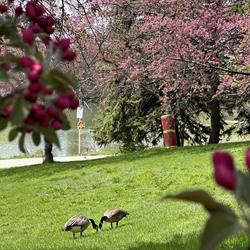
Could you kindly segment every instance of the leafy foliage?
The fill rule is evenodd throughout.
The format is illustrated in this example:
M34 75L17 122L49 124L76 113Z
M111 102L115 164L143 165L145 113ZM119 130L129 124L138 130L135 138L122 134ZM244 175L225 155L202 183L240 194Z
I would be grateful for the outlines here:
M144 90L140 93L126 93L126 95L119 94L114 91L111 91L103 102L103 108L100 112L99 117L96 122L95 134L95 138L102 146L112 142L118 142L122 144L122 150L129 151L133 151L137 149L144 148L147 144L151 144L155 145L161 136L160 117L162 113L159 100L156 95L152 95L150 91Z

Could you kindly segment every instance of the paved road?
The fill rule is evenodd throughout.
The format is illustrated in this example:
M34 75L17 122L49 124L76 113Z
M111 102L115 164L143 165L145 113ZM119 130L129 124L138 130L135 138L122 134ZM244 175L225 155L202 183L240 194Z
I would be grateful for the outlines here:
M6 168L19 167L33 165L40 164L43 162L43 158L39 157L40 158L28 158L12 159L0 160L0 169ZM61 162L80 161L91 160L105 158L105 157L109 157L111 155L98 155L96 156L78 156L60 157L54 157L54 160L57 162Z

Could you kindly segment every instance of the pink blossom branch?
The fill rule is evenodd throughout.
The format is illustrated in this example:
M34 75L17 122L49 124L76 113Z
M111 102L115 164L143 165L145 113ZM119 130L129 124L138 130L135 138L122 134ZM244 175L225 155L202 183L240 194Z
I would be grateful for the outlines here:
M165 58L169 60L179 61L195 64L203 67L210 68L225 72L229 74L234 74L250 76L250 72L243 71L239 71L216 66L209 64L205 64L193 61L180 58L168 57Z

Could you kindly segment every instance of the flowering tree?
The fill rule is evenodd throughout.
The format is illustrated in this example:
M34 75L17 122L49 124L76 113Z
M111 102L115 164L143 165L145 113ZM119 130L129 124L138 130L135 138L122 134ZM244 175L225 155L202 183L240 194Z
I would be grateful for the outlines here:
M217 249L221 242L233 235L241 233L245 233L249 238L250 222L250 216L249 212L250 204L250 198L249 194L250 186L250 148L247 148L245 156L245 161L248 172L246 173L236 170L233 157L227 152L221 151L217 151L213 154L214 178L217 184L233 194L239 207L239 213L230 208L230 207L220 203L213 198L206 192L202 190L189 191L177 194L178 195L168 195L163 198L166 199L175 199L198 203L202 205L210 215L205 226L201 239L200 250L212 250Z
M63 73L59 68L60 62L73 61L76 56L75 52L70 48L70 41L68 38L62 39L53 39L54 27L56 21L51 15L47 15L44 6L33 1L29 1L24 5L15 6L10 0L8 5L0 4L0 32L2 44L0 62L1 60L0 76L1 84L4 86L10 84L13 88L9 93L1 97L0 102L0 130L4 129L9 123L12 128L9 133L9 140L14 140L19 134L19 146L22 151L25 152L24 143L26 133L32 133L32 140L37 146L40 142L42 134L46 140L59 146L59 142L55 131L59 129L68 129L69 125L66 117L63 111L67 108L76 109L79 103L72 89L76 79L68 73Z
M232 110L237 110L242 106L238 100L242 92L247 93L248 82L242 74L235 78L226 74L244 70L242 66L248 65L247 57L249 53L248 44L248 14L240 15L235 13L244 1L237 2L227 1L161 1L157 0L149 1L90 1L84 2L63 0L60 9L62 9L60 22L69 35L74 36L75 46L81 58L74 66L75 71L81 77L81 92L85 93L84 88L95 90L101 89L98 94L103 96L106 104L111 104L105 110L113 110L112 105L115 105L115 100L106 90L112 89L111 91L119 95L123 93L130 95L137 92L137 97L145 90L149 90L153 96L157 96L155 106L162 108L162 112L174 112L178 122L178 126L182 139L190 139L195 143L207 142L209 136L209 143L218 143L221 135L232 130L223 129L225 122L224 115ZM210 120L210 126L201 123L200 116ZM86 47L88 51L87 55L82 52ZM151 116L152 121L156 122L156 117ZM84 67L84 75L80 72ZM107 96L112 97L108 102ZM106 121L103 116L100 120Z
M78 80L77 85L74 87L77 93L81 105L83 105L94 102L95 103L99 101L99 97L103 92L98 83L97 82L97 64L99 63L102 56L102 47L108 35L106 28L107 21L102 9L99 8L98 13L95 9L95 5L90 1L81 1L77 0L71 1L67 0L57 1L46 0L41 2L46 6L48 10L56 15L57 21L56 28L58 37L65 36L71 38L72 47L78 55L76 59L73 63L64 65L68 70L73 71Z
M160 99L159 83L150 79L150 74L145 71L138 81L137 68L132 72L133 63L131 60L131 55L138 55L137 59L143 61L144 54L139 48L140 40L138 37L138 31L135 27L135 23L137 16L136 6L132 3L137 1L111 1L99 2L97 1L91 5L95 8L95 15L104 16L106 21L106 27L104 31L106 35L105 41L102 44L95 70L98 84L102 89L103 95L100 115L97 123L95 135L96 140L101 144L106 144L112 142L119 142L124 150L132 150L143 147L145 143L151 145L157 143L161 135L160 118L162 113ZM136 84L139 80L140 84Z
M209 143L218 143L224 126L224 114L235 108L235 101L248 85L248 80L243 81L244 75L240 74L240 80L224 74L234 73L248 64L247 58L249 54L248 41L248 27L249 19L248 15L235 14L234 10L239 5L235 2L218 0L212 1L164 1L154 0L152 1L94 1L93 5L99 8L105 5L107 11L103 13L109 18L107 28L110 32L109 36L102 48L104 52L101 75L102 83L116 88L123 92L131 88L136 91L149 85L155 84L159 90L159 97L165 110L175 113L180 122L182 133L187 130L195 136L197 142L206 141L209 133ZM210 127L203 126L199 121L200 113L210 120Z
M144 1L142 8L143 19L138 21L142 24L140 29L144 37L142 47L149 57L148 63L148 67L152 75L156 78L162 81L162 86L164 93L164 101L169 107L171 112L173 95L178 102L181 109L195 102L202 102L203 105L197 111L204 111L210 116L211 130L209 141L211 143L218 143L222 126L221 105L228 99L233 99L223 91L226 85L230 89L235 91L236 85L234 81L229 81L230 77L223 76L220 71L216 70L216 67L239 67L246 64L245 56L248 55L248 49L241 45L247 43L248 38L247 33L249 17L235 14L231 11L234 4L228 1L214 0L216 1L156 1Z

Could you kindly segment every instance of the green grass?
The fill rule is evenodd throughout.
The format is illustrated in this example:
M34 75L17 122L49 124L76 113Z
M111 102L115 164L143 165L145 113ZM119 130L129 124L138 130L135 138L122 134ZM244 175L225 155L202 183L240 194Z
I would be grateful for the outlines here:
M39 250L57 249L120 250L166 250L181 250L198 249L198 238L207 216L201 207L190 203L171 201L160 201L161 197L166 194L175 193L185 189L204 188L216 196L218 200L234 206L233 200L227 192L215 186L211 177L212 169L210 161L211 153L215 148L226 148L235 156L239 166L243 167L243 152L248 143L239 143L216 146L188 147L181 149L169 149L159 148L100 160L42 165L4 170L0 170L0 249ZM72 234L62 231L64 224L71 215L81 214L91 217L98 222L104 211L111 207L117 207L127 210L130 214L128 218L122 220L119 227L109 231L108 224L104 224L104 229L97 233L91 228L87 229L85 238L72 239ZM223 245L221 249L234 249L237 245L242 248L246 243L246 238L234 238Z
M99 155L108 155L117 156L121 155L121 151L117 148L108 148L110 149L105 149L101 151L91 151L86 154L92 156Z

